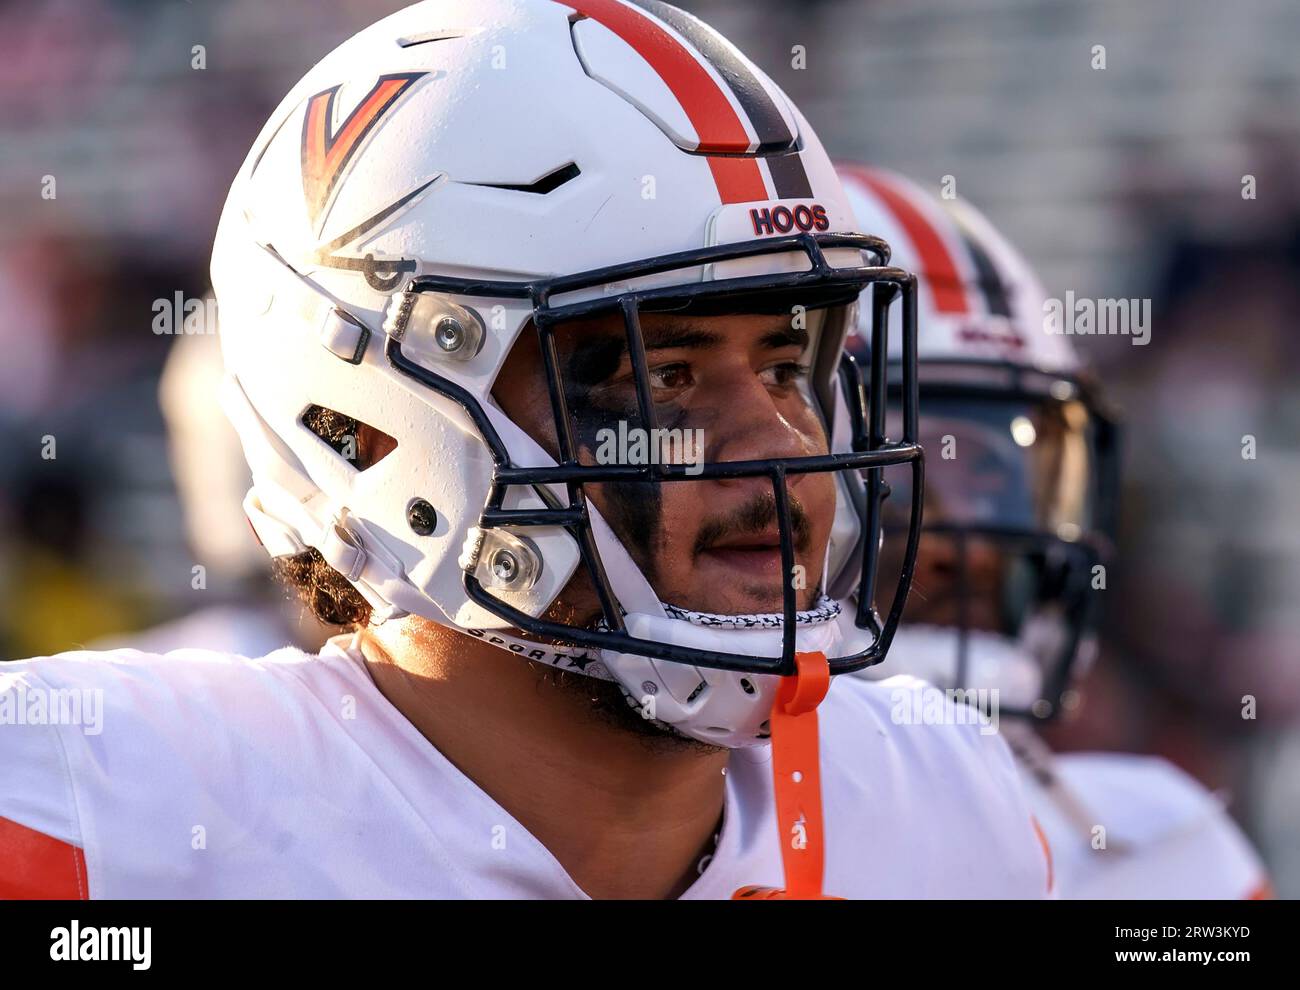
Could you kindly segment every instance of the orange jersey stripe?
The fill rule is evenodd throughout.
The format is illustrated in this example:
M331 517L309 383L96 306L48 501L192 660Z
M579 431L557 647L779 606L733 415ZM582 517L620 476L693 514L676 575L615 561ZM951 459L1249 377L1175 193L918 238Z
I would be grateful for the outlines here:
M1248 893L1244 899L1253 900L1270 900L1276 898L1276 894L1270 882L1267 878L1262 878L1254 888Z
M52 899L87 900L89 896L84 854L81 848L5 818L0 818L0 899Z
M1047 891L1051 892L1054 886L1054 869L1051 849L1047 839L1036 817L1031 816L1031 822L1044 854L1047 868Z

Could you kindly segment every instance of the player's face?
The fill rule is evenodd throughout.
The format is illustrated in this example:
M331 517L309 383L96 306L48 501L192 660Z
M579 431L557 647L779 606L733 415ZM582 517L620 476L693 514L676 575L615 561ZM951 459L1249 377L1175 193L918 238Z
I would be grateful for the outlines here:
M999 596L1003 583L1004 557L990 542L976 537L968 538L963 548L953 539L939 534L925 533L918 547L912 594L908 601L907 619L923 624L947 626L965 625L969 628L996 632L1001 631L1002 623Z
M789 315L738 315L703 317L644 313L641 320L659 429L659 437L639 435L640 417L621 315L582 321L557 332L557 349L581 463L645 463L648 458L683 464L819 455L828 451L825 433L804 389L806 331L792 328ZM696 610L732 614L780 611L783 575L771 482L762 478L586 485L589 497L620 538L663 601ZM555 456L555 425L535 333L526 328L498 378L493 394L503 409ZM808 578L799 592L799 608L812 606L835 511L835 485L830 473L791 475L787 480L795 532L796 561ZM589 589L573 586L563 599L581 610L593 606Z
M974 404L942 399L929 402L920 419L921 440L927 452L925 503L926 527L918 548L914 580L906 615L908 621L1007 633L1010 558L1005 547L978 532L981 527L1032 530L1046 530L1083 519L1087 468L1079 406L1072 404L1029 405L1012 401ZM972 528L962 539L934 530L948 524Z
M992 631L1000 629L999 595L1003 578L1003 557L989 541L972 536L961 542L941 533L924 532L918 548L912 596L909 602L908 618L924 624L954 626L964 623L970 628ZM1011 482L997 453L1001 441L988 426L968 420L923 415L921 423L922 442L927 450L941 454L930 459L925 498L925 518L929 521L958 521L982 500L994 504L1005 497L1005 487ZM951 437L955 456L943 458L946 439Z

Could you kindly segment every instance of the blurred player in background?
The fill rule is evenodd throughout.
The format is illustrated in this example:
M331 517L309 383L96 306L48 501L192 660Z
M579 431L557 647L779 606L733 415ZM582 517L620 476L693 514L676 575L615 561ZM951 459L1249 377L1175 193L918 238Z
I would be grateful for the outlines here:
M1051 310L1038 278L1018 252L976 211L958 199L941 199L894 173L843 163L838 168L862 227L887 239L894 263L915 272L920 282L918 360L921 394L921 437L927 453L924 527L912 594L888 663L862 673L875 678L904 671L998 709L1003 733L1015 752L1036 814L1053 852L1056 888L1064 898L1238 898L1267 896L1268 886L1260 861L1215 795L1163 758L1115 753L1052 753L1035 729L1079 702L1070 685L1096 654L1095 627L1116 516L1118 456L1115 423L1062 328L1046 318ZM871 290L863 294L857 338L848 345L862 360L871 350Z
M100 639L88 644L91 649L133 648L159 654L186 648L209 649L246 657L258 657L285 646L315 647L332 632L314 620L309 611L272 580L267 560L240 506L252 480L235 432L218 407L218 391L223 375L219 337L212 333L177 335L160 380L159 401L167 428L168 454L184 516L186 534L195 560L193 578L200 581L213 602L175 619L142 631Z

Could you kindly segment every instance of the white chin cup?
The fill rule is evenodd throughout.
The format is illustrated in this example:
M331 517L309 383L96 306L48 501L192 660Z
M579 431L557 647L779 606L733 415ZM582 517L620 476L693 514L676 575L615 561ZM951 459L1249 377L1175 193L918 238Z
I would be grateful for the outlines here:
M601 651L600 661L643 715L686 736L727 749L762 745L769 737L769 717L780 679L775 676L718 670L612 651ZM627 632L634 637L661 643L760 657L780 657L782 650L782 627L714 628L685 620L630 613L625 618ZM819 622L799 623L796 634L797 652L820 652L831 658L843 641L854 653L870 644L870 635L853 626L846 610ZM758 616L735 616L738 623L763 618Z
M1017 642L986 631L972 630L968 633L968 667L964 685L956 683L959 653L959 635L954 627L903 623L899 626L891 644L887 662L859 673L870 679L882 679L901 674L914 676L943 689L962 688L997 689L1000 704L1010 708L1029 709L1041 696L1043 673L1041 665L1030 651Z

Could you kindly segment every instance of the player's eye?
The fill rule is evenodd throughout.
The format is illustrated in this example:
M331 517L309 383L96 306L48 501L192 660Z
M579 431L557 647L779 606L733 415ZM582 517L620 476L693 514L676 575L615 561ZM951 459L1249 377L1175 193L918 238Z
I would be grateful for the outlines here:
M652 388L666 390L680 390L695 383L689 365L679 362L649 369L648 375Z
M759 375L764 383L770 387L787 388L806 378L809 372L809 366L792 361L777 364L763 370Z

